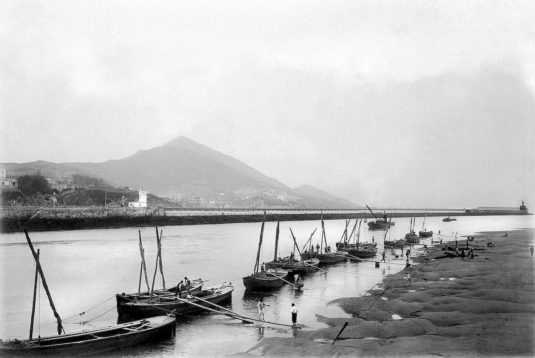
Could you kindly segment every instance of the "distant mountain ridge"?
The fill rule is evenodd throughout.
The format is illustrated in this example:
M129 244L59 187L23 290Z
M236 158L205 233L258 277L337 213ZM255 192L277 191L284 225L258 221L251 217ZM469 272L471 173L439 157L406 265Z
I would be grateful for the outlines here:
M319 208L352 207L357 206L350 202L309 186L304 186L293 189L271 177L265 175L248 165L232 157L195 142L188 138L181 136L161 146L146 150L141 150L126 158L98 163L53 163L42 161L27 163L8 163L0 165L11 175L33 174L38 171L45 175L60 177L64 172L68 172L101 178L110 184L119 187L141 187L156 195L166 197L180 197L185 205L198 206L276 207L315 207Z

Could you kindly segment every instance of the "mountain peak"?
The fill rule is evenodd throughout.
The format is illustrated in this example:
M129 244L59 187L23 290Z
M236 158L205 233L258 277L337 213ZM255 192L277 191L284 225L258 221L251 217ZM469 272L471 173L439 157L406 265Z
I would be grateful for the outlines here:
M165 147L182 147L186 145L200 145L200 144L192 140L191 139L181 135L176 138L169 141L162 146Z

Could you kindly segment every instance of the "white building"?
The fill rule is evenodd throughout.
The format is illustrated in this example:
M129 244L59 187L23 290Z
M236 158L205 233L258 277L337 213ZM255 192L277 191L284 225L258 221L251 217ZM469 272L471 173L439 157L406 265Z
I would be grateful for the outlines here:
M130 207L147 207L147 191L139 190L138 195L139 193L139 198L137 202L129 202L128 205Z

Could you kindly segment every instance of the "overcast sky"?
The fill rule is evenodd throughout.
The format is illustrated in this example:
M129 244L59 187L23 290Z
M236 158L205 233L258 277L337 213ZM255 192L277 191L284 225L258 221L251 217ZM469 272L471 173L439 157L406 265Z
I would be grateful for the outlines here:
M141 149L153 148L181 135L235 157L290 186L310 184L361 204L402 206L463 207L499 205L516 206L523 199L535 208L535 20L535 1L288 1L75 1L3 1L0 10L0 111L1 129L0 162L53 161L102 161L126 157Z

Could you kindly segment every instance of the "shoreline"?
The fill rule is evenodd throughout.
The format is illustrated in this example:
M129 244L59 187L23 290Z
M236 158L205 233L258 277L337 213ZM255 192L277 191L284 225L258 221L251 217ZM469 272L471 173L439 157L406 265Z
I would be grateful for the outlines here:
M321 216L325 220L357 219L364 218L374 220L370 213L339 210L326 210L322 213L318 210L297 209L290 212L266 209L266 215L262 215L263 209L249 210L243 208L243 212L251 211L251 214L208 210L203 214L187 215L169 215L164 208L115 208L95 207L79 208L57 207L45 207L41 208L28 208L4 209L0 210L0 233L8 233L21 232L25 229L33 231L73 230L134 227L217 224L259 222L320 220ZM449 217L503 215L532 215L528 213L512 212L498 213L494 212L484 213L441 211L416 211L412 212L389 212L387 216L392 218L413 217L435 217L440 216Z
M531 257L529 249L533 243L535 231L527 229L508 231L508 237L503 237L503 231L479 233L470 244L474 249L474 259L451 257L436 246L431 246L427 255L412 259L420 262L411 268L385 277L380 285L364 297L348 297L336 299L328 304L338 304L346 313L353 314L353 318L335 318L319 317L330 327L309 331L296 331L293 338L267 338L239 356L353 356L357 355L380 356L433 356L534 355L535 311L535 257ZM346 321L347 326L335 343L331 344ZM492 242L495 246L487 247L487 242Z

